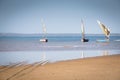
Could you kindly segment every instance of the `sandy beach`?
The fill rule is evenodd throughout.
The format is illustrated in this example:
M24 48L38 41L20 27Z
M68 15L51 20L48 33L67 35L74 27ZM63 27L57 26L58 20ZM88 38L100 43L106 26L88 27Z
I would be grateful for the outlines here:
M41 62L35 63L30 65L30 64L27 65L23 64L7 66L0 66L0 80L120 80L120 53L119 55L115 55L105 56L90 58L78 59L66 61L57 62L53 63Z

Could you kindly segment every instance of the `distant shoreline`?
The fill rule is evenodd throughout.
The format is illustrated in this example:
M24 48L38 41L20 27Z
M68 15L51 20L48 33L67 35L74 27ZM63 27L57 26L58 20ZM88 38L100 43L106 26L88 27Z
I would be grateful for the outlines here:
M31 34L17 33L0 33L0 36L37 36L44 35L41 33L35 34ZM46 35L50 36L54 36L56 35L63 36L81 36L81 33L49 33ZM97 36L95 35L100 36L105 36L102 34L86 34L86 36ZM120 36L120 33L111 33L111 36Z

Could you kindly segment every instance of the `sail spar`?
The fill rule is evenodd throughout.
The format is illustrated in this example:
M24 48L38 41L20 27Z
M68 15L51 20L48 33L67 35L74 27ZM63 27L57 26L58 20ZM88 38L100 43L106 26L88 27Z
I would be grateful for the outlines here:
M105 35L108 40L110 35L110 30L103 24L98 20L97 21L97 22Z

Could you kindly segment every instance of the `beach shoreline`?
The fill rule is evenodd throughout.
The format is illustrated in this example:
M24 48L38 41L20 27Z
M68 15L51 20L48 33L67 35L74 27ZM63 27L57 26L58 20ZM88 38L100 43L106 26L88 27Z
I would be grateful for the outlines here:
M5 68L5 66L0 66L0 76L0 80L32 80L64 80L120 80L120 75L119 77L120 71L120 54L116 54L118 55L114 55L104 56L88 58L78 59L63 61L52 63L43 62L25 65L15 66L17 67L12 67L8 69L1 71L1 70Z

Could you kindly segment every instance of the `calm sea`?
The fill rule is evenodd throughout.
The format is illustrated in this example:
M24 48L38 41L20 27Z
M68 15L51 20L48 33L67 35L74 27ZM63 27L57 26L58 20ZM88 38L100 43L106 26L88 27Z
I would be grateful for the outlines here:
M64 60L76 59L81 58L97 56L108 55L116 54L120 54L120 35L111 35L110 38L110 42L104 43L97 42L96 40L101 40L105 39L104 35L86 35L86 39L87 37L89 40L89 42L84 43L80 41L81 37L81 35L77 34L49 34L47 35L48 41L47 43L42 43L39 41L42 37L42 35L33 35L9 34L1 34L0 37L0 65L7 65L11 63L15 63L25 61L27 61L28 63L32 63L43 60L47 60L50 62L54 62Z

